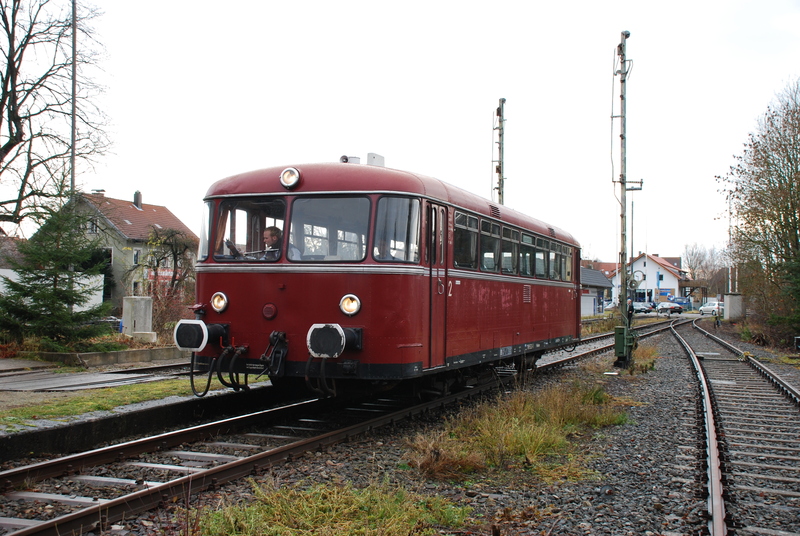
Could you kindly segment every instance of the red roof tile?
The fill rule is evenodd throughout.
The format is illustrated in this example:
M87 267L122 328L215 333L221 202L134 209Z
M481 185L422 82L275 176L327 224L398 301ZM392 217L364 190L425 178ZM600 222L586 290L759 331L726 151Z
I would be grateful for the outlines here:
M174 229L182 231L188 236L197 240L197 236L167 208L163 206L141 203L141 207L136 207L135 202L109 198L101 194L84 194L84 198L108 219L126 239L146 241L149 237L152 227L167 229Z
M12 267L9 261L11 259L21 260L17 245L19 242L24 241L24 239L13 237L9 237L4 234L0 237L0 268L7 269L11 269Z

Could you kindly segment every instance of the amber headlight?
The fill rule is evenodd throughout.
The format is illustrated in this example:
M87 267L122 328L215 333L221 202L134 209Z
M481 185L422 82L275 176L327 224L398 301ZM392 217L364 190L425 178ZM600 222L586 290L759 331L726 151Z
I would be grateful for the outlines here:
M340 301L339 307L341 311L345 314L349 316L353 316L359 312L361 305L360 299L353 294L346 294Z
M228 299L226 295L221 292L217 292L212 296L211 301L211 306L217 313L221 313L227 308L228 304Z
M300 172L295 168L290 168L285 169L281 174L279 179L282 186L287 189L292 189L296 187L299 182L300 178Z

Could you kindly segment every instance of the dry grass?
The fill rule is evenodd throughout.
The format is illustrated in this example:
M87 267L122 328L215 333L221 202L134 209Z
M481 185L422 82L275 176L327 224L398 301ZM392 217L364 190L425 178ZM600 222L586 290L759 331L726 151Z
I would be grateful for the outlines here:
M585 337L585 336L611 332L614 332L614 327L620 323L621 319L620 315L616 314L612 316L598 317L593 318L592 321L596 318L603 318L600 320L584 323L582 326L581 335Z
M640 344L633 350L632 357L632 363L626 370L629 375L644 374L655 369L656 360L658 359L658 351L657 347L649 344Z
M518 391L463 412L457 417L446 422L444 430L419 435L409 443L409 464L430 477L444 479L460 479L471 473L490 467L506 468L519 466L530 468L547 456L568 454L570 447L568 439L571 434L579 434L584 429L625 423L626 415L608 403L610 399L601 386L588 387L573 385L552 387L536 394Z
M275 536L311 535L324 536L354 535L359 536L410 536L443 534L439 529L462 526L470 512L469 508L455 506L445 499L433 496L424 496L384 483L373 483L363 488L355 488L349 483L341 485L301 484L282 486L274 480L259 484L253 484L254 500L225 506L216 510L202 512L196 525L189 533L207 536L252 535ZM194 515L184 515L189 520Z

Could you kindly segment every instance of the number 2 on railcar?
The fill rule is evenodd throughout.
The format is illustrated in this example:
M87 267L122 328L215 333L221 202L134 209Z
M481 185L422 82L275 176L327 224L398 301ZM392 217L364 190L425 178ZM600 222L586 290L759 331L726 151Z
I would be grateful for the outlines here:
M205 395L214 373L229 388L246 388L249 377L268 377L275 385L304 385L321 396L332 396L358 386L383 387L407 380L417 380L427 388L445 392L499 363L529 368L546 350L573 344L580 336L579 244L566 232L430 177L371 165L332 163L267 169L237 175L212 184L205 198L206 208L197 265L197 301L194 320L181 320L173 331L177 347L192 352L193 371L209 375L205 390L194 389L197 395Z

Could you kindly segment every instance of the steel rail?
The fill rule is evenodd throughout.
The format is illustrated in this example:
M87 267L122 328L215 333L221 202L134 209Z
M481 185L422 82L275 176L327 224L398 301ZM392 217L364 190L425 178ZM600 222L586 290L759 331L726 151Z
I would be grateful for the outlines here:
M697 320L695 320L693 326L707 337L713 340L744 360L761 375L774 385L779 391L796 405L800 406L800 391L764 364L760 362L752 356L724 340L701 328L697 324Z
M314 400L303 401L279 407L182 429L89 451L7 470L0 472L0 485L7 490L24 483L42 480L48 478L59 477L77 472L84 468L118 461L144 453L178 445L184 442L202 440L212 436L254 424L263 423L265 419L282 418L302 409L312 409L316 404L322 408L330 407L330 401Z
M718 440L711 394L708 380L697 356L688 343L672 327L672 333L685 350L695 370L700 385L702 396L703 413L705 428L705 442L707 461L707 480L706 484L708 495L707 502L708 522L707 527L710 536L720 536L727 535L727 530L725 506L723 495L722 473Z

